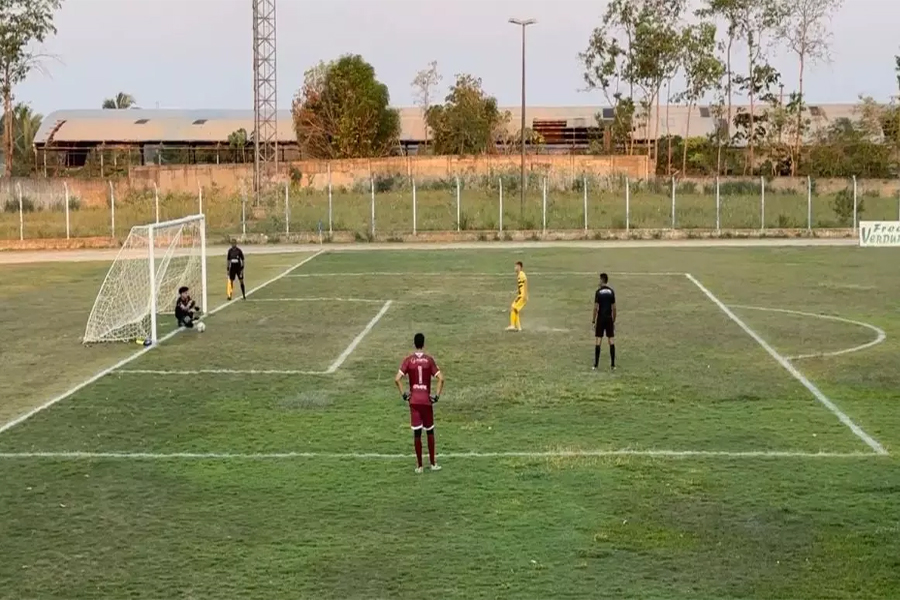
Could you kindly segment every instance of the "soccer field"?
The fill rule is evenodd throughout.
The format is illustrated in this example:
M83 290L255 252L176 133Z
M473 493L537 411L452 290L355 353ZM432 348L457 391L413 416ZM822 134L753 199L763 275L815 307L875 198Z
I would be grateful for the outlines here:
M148 352L130 345L74 349L106 267L94 264L0 267L0 276L15 283L0 295L9 310L0 317L0 338L11 339L0 416L0 598L535 598L796 599L900 597L900 416L900 322L895 251L851 248L789 248L519 249L486 246L484 250L407 250L249 256L247 302L233 301L209 316L207 332L176 334ZM419 330L448 381L435 413L440 472L415 475L408 410L391 382ZM592 301L599 270L608 271L618 302L617 372L593 371ZM505 333L517 259L524 262L531 290L521 333ZM17 312L42 295L60 306L26 327ZM119 361L118 367L68 395L56 396ZM221 295L217 256L211 266L211 299ZM22 420L14 418L52 398L60 400Z

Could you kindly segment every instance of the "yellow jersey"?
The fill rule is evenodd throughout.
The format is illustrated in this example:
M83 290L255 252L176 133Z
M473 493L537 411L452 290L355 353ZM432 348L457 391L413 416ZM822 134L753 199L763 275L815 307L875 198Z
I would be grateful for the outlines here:
M527 277L524 271L519 271L517 278L517 293L516 300L527 300L528 296L528 288Z

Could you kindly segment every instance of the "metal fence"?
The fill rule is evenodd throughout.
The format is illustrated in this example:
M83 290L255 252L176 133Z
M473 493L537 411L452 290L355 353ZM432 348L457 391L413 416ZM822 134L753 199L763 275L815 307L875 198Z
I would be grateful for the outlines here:
M351 231L359 238L437 232L483 231L501 233L514 231L687 230L742 230L856 228L862 215L871 220L900 220L900 192L871 189L854 178L828 192L821 192L813 179L801 180L804 185L785 188L763 178L751 180L631 180L627 178L592 178L588 175L561 183L546 177L530 177L523 195L518 178L508 177L469 179L458 177L437 181L374 177L348 188L328 186L320 190L285 183L269 189L259 204L253 204L247 186L232 195L219 189L198 187L195 193L168 193L156 187L136 190L110 182L102 192L105 201L88 203L67 183L51 180L4 181L0 186L0 239L96 237L125 237L132 226L204 212L212 235L317 233L323 237Z

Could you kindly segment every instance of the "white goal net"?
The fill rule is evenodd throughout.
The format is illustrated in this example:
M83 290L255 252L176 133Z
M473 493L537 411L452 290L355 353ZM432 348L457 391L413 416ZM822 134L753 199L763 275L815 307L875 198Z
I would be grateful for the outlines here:
M157 314L172 314L180 286L189 286L192 297L205 312L207 297L205 220L203 214L175 220L133 227L103 282L88 320L83 340L85 344L91 343L145 339L157 342Z

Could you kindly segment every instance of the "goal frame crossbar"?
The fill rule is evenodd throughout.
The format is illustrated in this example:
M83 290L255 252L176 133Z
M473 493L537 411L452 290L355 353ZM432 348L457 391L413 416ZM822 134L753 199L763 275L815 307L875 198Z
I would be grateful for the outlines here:
M205 313L208 303L206 219L205 214L200 213L171 220L133 226L129 233L129 238L135 231L145 230L147 234L147 255L149 282L149 309L150 323L149 340L152 345L158 341L158 320L157 281L156 232L161 229L199 222L200 269L201 285L201 293L200 304L201 308ZM122 258L124 252L135 252L124 243L106 274L100 288L100 292L93 305L89 322L101 300L100 295L106 286L113 271L115 264ZM85 341L88 336L86 330Z

